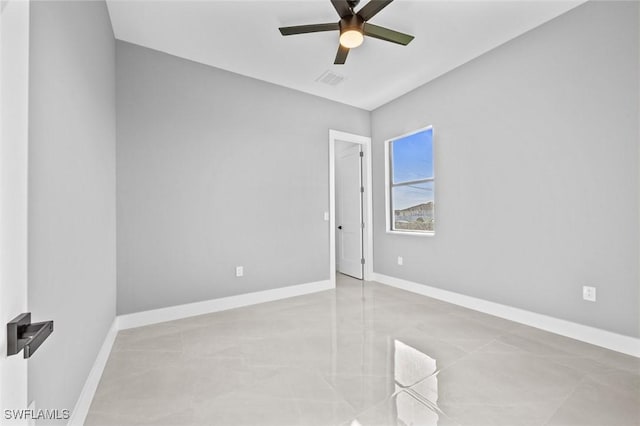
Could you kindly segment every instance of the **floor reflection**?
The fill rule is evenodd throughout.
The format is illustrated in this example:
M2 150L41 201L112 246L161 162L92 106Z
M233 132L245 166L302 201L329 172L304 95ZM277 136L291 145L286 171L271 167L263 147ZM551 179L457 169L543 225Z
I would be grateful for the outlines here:
M399 424L429 426L438 424L439 416L439 410L437 406L438 393L437 366L436 360L416 349L398 340L394 340L394 367L396 416Z
M350 423L350 426L391 425L407 425L434 426L454 423L438 408L438 365L435 359L406 343L397 339L391 339L389 347L389 354L391 358L393 387L393 391L385 401L374 408L363 413Z
M361 392L366 392L367 387L366 380L369 374L380 374L385 371L389 386L386 399L376 407L362 413L355 419L350 422L350 426L361 426L378 424L435 426L447 423L447 418L438 406L438 365L435 359L390 332L380 328L380 314L386 319L390 312L379 305L385 301L370 295L366 286L362 281L349 280L343 283L343 289L359 289L360 301L336 307L345 317L350 313L358 312L358 320L362 333L355 347L361 351L359 360L362 383ZM334 361L340 363L352 357L357 357L355 353L348 354L353 347L338 344L338 355ZM373 335L370 330L378 330ZM373 365L373 369L365 368Z

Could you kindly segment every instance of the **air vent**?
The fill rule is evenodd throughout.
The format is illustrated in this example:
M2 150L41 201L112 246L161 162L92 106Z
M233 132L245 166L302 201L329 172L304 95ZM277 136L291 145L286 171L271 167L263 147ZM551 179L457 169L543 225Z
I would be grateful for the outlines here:
M343 76L335 73L329 70L327 70L319 76L315 81L321 83L326 84L332 86L336 86L342 82L346 78Z

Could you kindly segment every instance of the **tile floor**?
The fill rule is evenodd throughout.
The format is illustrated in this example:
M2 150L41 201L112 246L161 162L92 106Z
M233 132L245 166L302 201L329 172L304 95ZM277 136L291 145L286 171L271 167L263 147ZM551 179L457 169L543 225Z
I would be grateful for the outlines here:
M335 290L119 332L85 425L281 425L430 425L594 425L605 426L640 425L640 360L604 349L376 283L366 283L340 276Z

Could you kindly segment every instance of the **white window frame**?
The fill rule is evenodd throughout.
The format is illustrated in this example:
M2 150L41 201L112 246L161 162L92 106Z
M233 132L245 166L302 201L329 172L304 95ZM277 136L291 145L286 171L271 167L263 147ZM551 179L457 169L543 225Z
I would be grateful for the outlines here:
M395 141L424 131L431 130L433 138L435 138L433 127L434 126L430 125L386 140L384 145L385 151L384 155L385 163L385 217L386 223L385 228L387 234L424 236L430 237L435 235L435 226L433 231L409 230L397 230L393 229L393 224L394 216L392 210L392 189L394 186L392 182L391 170L392 164L392 155L391 144ZM434 205L433 216L435 221L436 217L435 188L436 171L435 168L435 140L432 140L432 149L433 173L432 177L415 181L410 183L432 181L434 186Z

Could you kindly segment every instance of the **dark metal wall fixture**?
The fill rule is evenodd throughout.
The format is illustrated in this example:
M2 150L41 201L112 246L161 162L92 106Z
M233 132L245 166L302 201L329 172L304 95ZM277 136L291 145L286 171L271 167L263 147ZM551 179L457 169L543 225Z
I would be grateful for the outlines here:
M24 349L24 358L30 358L40 346L48 337L53 331L53 321L48 321L31 324L31 313L22 313L7 324L7 356L15 355Z

